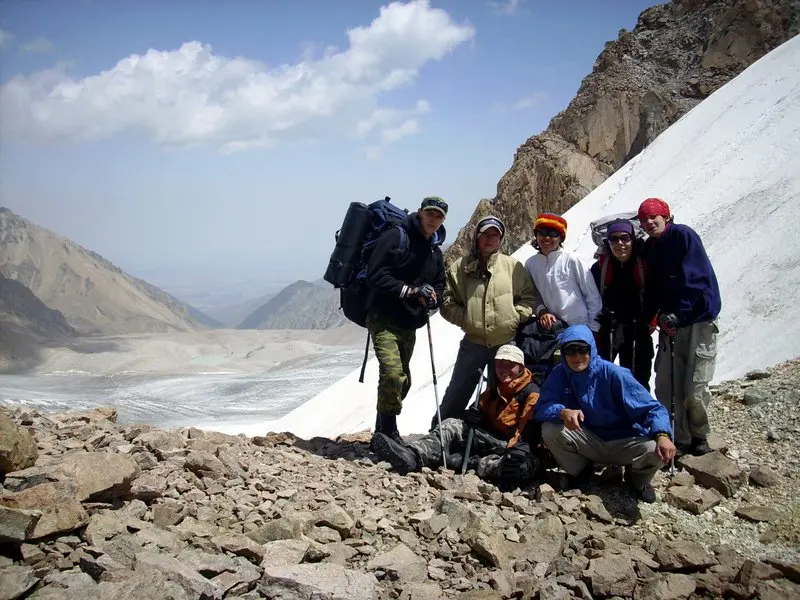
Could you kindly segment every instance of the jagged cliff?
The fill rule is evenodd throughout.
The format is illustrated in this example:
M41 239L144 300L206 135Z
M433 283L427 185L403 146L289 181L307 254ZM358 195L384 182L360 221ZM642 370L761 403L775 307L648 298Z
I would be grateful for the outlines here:
M511 252L530 239L532 222L539 211L565 212L654 140L658 135L701 101L768 52L797 34L800 29L800 0L676 0L643 11L633 31L621 30L616 41L608 42L596 61L592 72L584 79L576 96L566 109L553 118L544 132L528 139L516 152L512 166L499 181L495 198L480 201L469 221L446 254L447 263L466 253L476 222L489 213L504 218L507 228L504 251Z

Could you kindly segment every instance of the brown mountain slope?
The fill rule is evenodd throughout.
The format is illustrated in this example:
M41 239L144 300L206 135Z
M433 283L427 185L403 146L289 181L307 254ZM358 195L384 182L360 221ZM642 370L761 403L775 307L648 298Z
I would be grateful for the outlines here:
M339 292L323 281L313 282L298 280L280 291L246 317L236 328L241 329L328 329L338 327L349 323L339 308Z
M25 285L46 305L61 312L68 323L82 334L104 334L158 332L173 330L186 331L198 328L200 324L189 316L189 308L161 290L127 274L98 254L82 247L62 236L25 220L7 209L0 207L0 273Z
M607 43L568 108L553 118L544 132L529 139L516 151L513 164L498 183L496 197L480 201L467 225L460 232L446 255L448 263L467 252L475 223L488 213L502 217L508 226L503 251L511 252L530 239L532 222L538 212L547 211L562 213L575 204L649 144L663 131L702 100L768 52L797 34L800 29L800 2L796 0L676 0L643 11L633 31L621 30L617 40Z
M39 344L47 340L65 340L75 336L77 332L68 324L61 313L46 306L21 282L6 278L0 272L0 372L5 372L13 363L18 367L23 366L29 361L34 360L37 354Z

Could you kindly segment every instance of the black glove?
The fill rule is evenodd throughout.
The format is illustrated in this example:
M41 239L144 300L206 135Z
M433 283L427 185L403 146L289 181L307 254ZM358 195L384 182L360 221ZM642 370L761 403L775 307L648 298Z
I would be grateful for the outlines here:
M431 285L427 284L423 284L420 288L419 295L425 300L425 304L428 309L432 309L436 307L437 302L435 289Z
M533 479L533 466L531 458L530 448L527 444L521 443L506 450L500 462L500 481L499 488L501 492L510 492L518 488L521 488Z
M597 315L596 320L604 330L613 327L614 315L613 311L610 311L607 307L603 307L599 314Z
M678 325L678 317L674 314L668 313L666 314L661 314L659 318L659 323L661 327L668 335L673 336Z
M477 408L471 408L463 412L463 421L472 427L476 427L481 425L482 421L482 415Z
M429 309L435 308L436 304L436 294L434 288L428 284L424 284L420 286L413 286L408 289L406 293L406 298L419 298L423 300L426 307Z

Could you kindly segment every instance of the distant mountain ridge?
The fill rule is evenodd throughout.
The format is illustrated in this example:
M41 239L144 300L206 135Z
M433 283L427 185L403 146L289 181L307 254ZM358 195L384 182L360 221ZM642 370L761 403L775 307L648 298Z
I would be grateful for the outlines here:
M303 280L298 280L277 293L243 320L236 328L241 329L329 329L341 326L349 322L339 308L339 291L323 281L310 282Z
M77 244L65 237L26 220L6 208L0 207L0 274L25 286L47 307L60 312L70 327L82 335L115 334L195 330L207 326L217 326L221 324L149 283L129 275L100 255Z

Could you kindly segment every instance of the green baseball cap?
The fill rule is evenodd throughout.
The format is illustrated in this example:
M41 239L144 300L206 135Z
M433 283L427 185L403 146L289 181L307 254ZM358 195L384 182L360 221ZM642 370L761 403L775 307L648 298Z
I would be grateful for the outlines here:
M434 196L430 196L423 199L420 208L422 210L435 210L440 212L443 216L447 216L448 205L442 198Z

